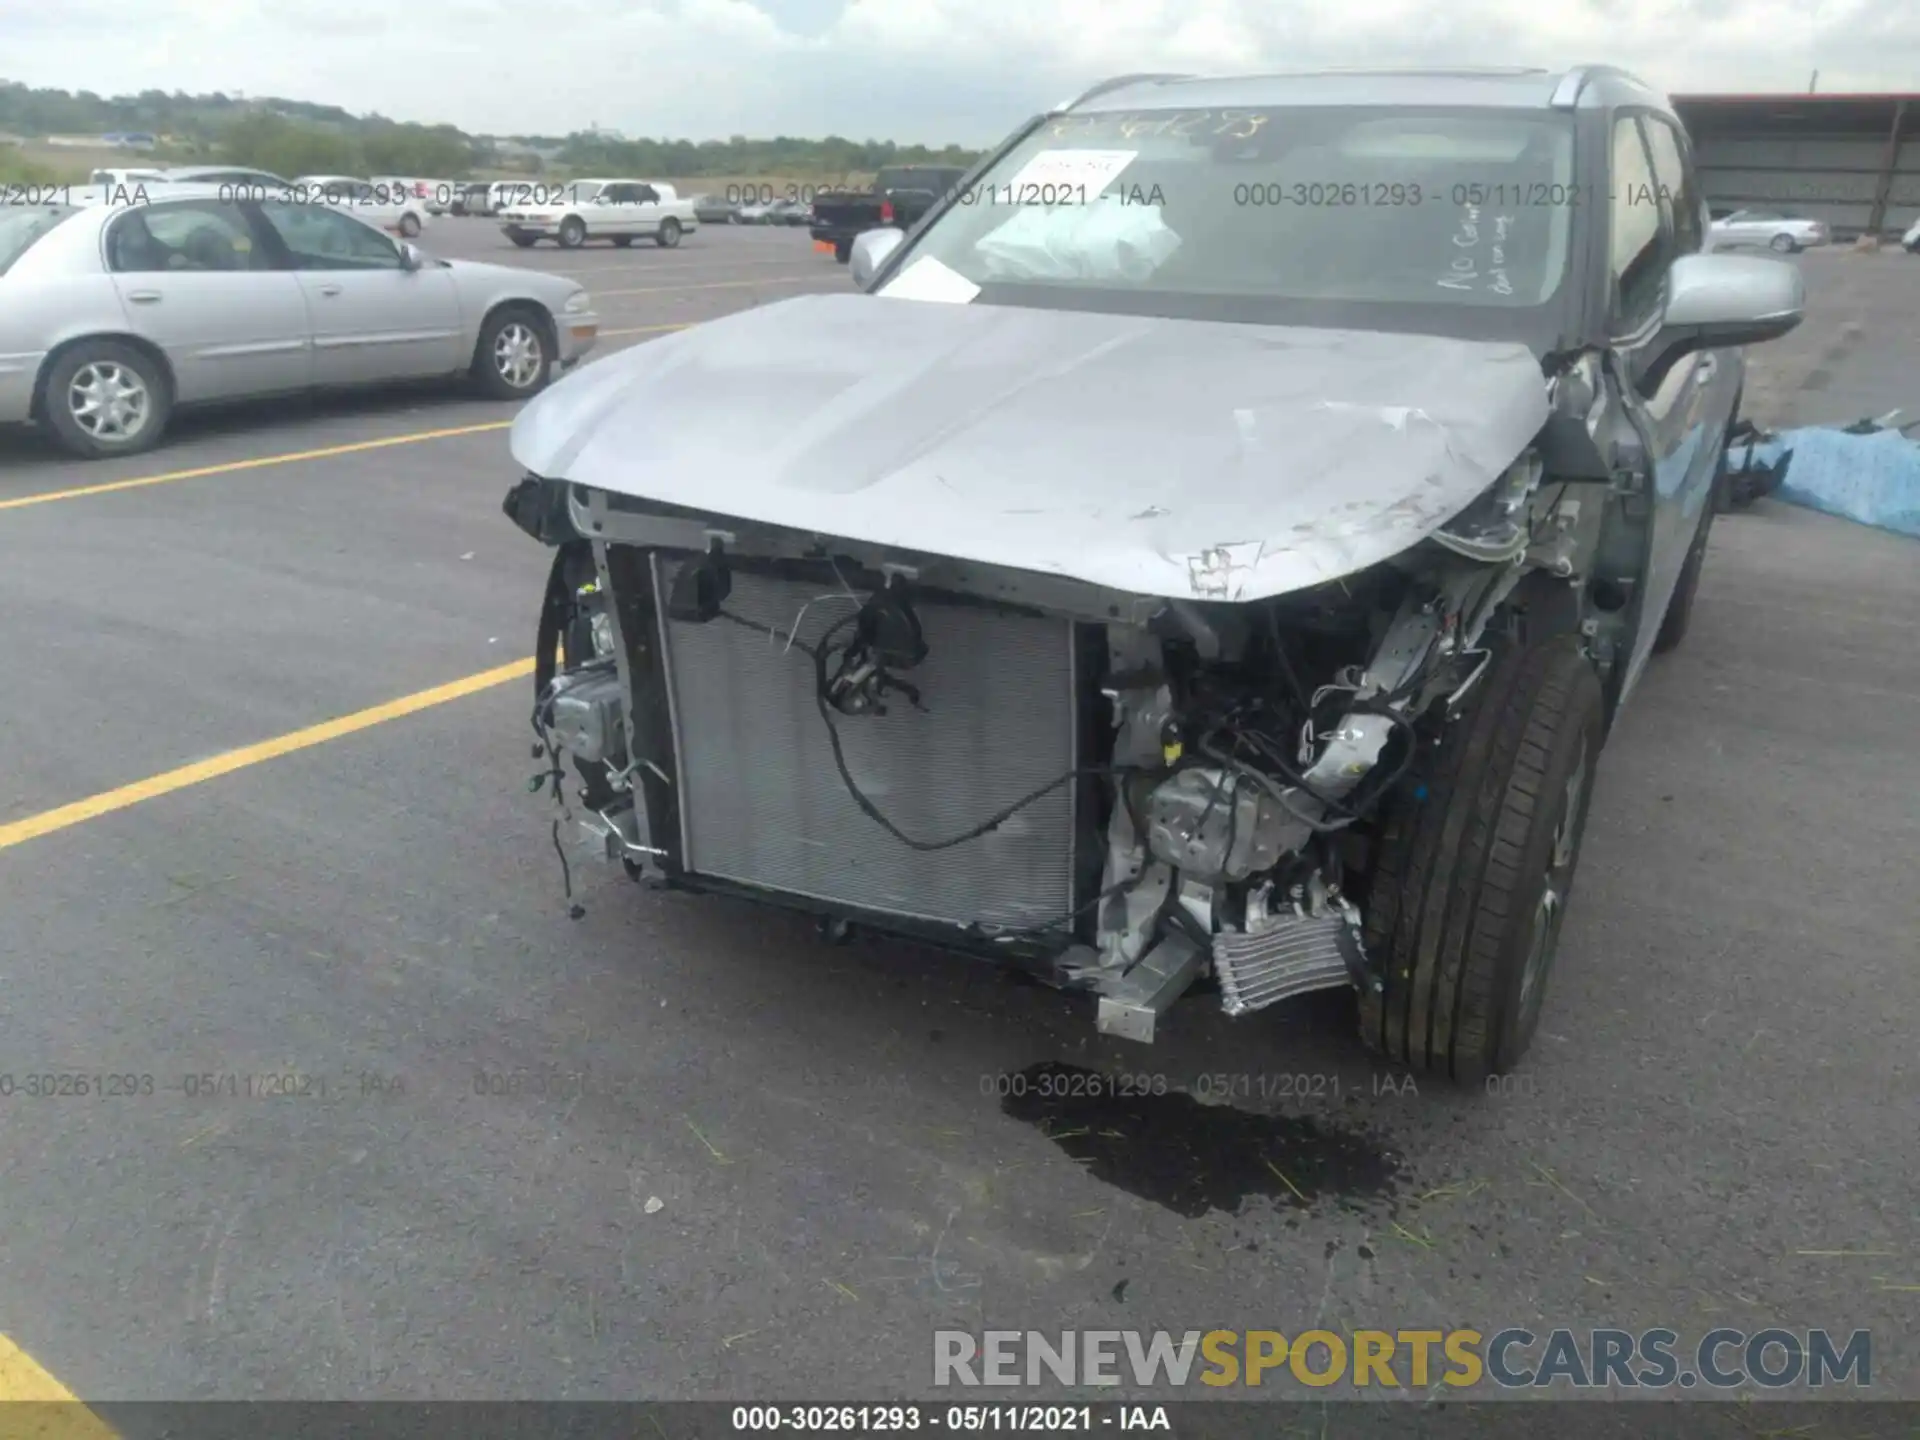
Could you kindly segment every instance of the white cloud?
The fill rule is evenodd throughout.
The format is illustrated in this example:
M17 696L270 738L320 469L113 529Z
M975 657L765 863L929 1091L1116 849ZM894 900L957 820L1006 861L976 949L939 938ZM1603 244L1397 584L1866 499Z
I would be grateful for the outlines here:
M639 134L699 137L781 133L989 143L1026 116L1107 73L1175 68L1231 72L1326 65L1623 63L1671 90L1802 90L1816 68L1822 91L1911 89L1920 75L1920 7L1894 0L1460 0L1369 0L1361 5L1312 0L648 0L621 6L598 0L456 0L440 6L395 5L382 0L126 0L112 7L0 0L1 65L12 79L108 94L153 88L280 95L488 132L565 132L593 122Z

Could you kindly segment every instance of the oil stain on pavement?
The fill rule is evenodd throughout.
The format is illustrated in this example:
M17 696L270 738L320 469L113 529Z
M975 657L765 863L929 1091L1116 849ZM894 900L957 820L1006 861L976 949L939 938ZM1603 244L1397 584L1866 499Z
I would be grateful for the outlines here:
M1303 1117L1258 1114L1200 1101L1185 1093L1130 1093L1099 1071L1044 1061L1017 1072L1000 1104L1003 1114L1033 1126L1096 1179L1193 1219L1214 1210L1237 1214L1250 1196L1268 1197L1296 1206L1325 1200L1351 1210L1394 1199L1401 1174L1401 1161L1369 1133Z

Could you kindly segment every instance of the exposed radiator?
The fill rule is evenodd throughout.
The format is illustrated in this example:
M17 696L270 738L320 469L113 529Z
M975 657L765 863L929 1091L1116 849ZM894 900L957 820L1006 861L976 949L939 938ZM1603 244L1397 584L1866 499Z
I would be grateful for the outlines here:
M1024 927L1060 920L1074 909L1075 784L1067 783L1026 807L994 832L953 848L926 853L903 845L857 808L835 765L825 724L816 705L814 661L799 648L724 617L702 624L667 619L666 597L683 558L655 556L654 573L676 742L683 864L688 871L766 889L936 922ZM1078 764L1072 624L915 598L929 657L903 678L920 690L924 712L894 694L884 716L835 716L849 770L862 791L897 827L916 839L938 841L968 829ZM814 642L854 607L832 587L736 571L724 609L733 616Z

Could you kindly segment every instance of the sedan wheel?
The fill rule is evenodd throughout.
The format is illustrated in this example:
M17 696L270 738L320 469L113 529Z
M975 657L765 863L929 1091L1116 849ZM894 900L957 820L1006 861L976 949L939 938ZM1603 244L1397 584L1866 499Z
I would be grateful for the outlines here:
M544 360L544 353L540 339L531 325L523 321L515 321L501 329L495 339L493 350L495 364L505 383L516 390L525 389L537 378Z
M61 444L72 453L88 458L139 453L156 442L165 426L171 402L163 374L149 357L124 344L103 341L83 343L59 358L48 375L44 398L45 419Z
M1800 248L1792 236L1785 234L1775 235L1769 246L1775 251L1781 253L1793 253Z
M399 226L400 233L405 237L410 239L418 236L421 232L421 224L419 218L411 213L407 213L402 216Z
M147 424L151 411L151 394L144 380L135 371L111 361L96 361L83 366L68 386L68 405L76 425L96 441L121 445L135 436Z
M512 308L491 318L481 332L475 362L475 377L487 394L499 399L519 399L538 393L548 383L554 356L544 327L530 313Z
M586 227L578 217L568 217L559 228L557 239L559 244L565 248L578 248L586 240Z
M662 248L675 248L679 244L683 228L676 219L670 217L662 221L656 236L656 244Z

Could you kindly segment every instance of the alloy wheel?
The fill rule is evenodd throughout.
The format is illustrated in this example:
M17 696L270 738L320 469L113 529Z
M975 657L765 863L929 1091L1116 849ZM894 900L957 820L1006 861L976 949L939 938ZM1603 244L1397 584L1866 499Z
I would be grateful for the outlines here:
M146 381L131 368L113 361L100 360L83 365L75 373L68 388L67 405L75 424L93 440L110 443L123 443L137 436L145 427L152 413L152 397Z
M515 389L527 389L536 382L543 368L544 350L539 336L527 322L515 320L502 327L493 344L493 358L497 371L508 385Z

